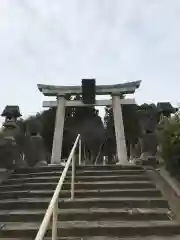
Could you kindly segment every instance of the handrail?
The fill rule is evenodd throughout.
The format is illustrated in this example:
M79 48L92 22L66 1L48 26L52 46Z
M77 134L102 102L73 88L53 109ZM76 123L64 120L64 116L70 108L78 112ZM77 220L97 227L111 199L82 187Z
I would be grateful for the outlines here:
M53 215L52 230L52 240L56 240L57 238L57 230L58 210L58 203L59 195L63 185L64 181L65 178L71 162L72 160L72 170L71 189L71 199L74 199L74 188L75 160L75 152L78 142L82 142L80 140L80 135L79 133L74 144L71 151L63 171L56 188L54 192L53 196L48 207L43 220L40 227L38 232L35 238L35 240L43 240L44 237L48 228L49 223L52 215Z

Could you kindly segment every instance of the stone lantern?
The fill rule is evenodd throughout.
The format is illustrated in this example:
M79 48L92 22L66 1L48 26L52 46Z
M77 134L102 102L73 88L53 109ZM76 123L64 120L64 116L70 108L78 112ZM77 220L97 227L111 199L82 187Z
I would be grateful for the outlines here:
M20 112L19 106L11 105L7 105L3 111L1 115L3 117L5 117L5 121L3 125L5 128L10 127L14 127L16 128L17 126L16 121L17 123L17 119L21 116L22 116Z
M170 102L160 102L158 103L157 104L157 109L160 117L160 121L163 121L164 117L169 118L171 115L172 114L176 113L178 110L178 109L173 107Z
M2 131L0 135L0 159L4 159L0 163L0 165L6 168L14 168L22 166L24 166L23 155L23 149L21 145L25 142L24 141L23 135L21 132L20 128L18 127L17 120L21 115L20 111L18 106L6 106L4 110L1 115L1 116L5 117L5 122L4 122Z

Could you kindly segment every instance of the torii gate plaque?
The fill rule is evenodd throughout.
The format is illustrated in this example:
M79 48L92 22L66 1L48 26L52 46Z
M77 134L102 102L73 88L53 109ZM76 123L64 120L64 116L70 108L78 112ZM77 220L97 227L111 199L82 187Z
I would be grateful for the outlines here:
M110 85L96 85L96 95L111 95L112 98L109 100L96 100L95 104L85 104L81 101L75 100L71 100L69 101L65 100L65 95L69 94L73 95L82 94L82 86L59 86L38 84L38 89L46 96L56 96L57 100L55 101L43 101L43 107L57 107L56 116L55 129L53 141L53 146L51 160L51 164L59 164L61 161L61 157L63 134L64 123L65 111L65 107L71 106L75 107L90 106L94 105L95 106L113 106L114 118L115 129L118 161L118 163L123 165L128 164L127 153L125 138L123 121L121 104L135 104L135 99L122 99L121 96L127 94L133 94L137 88L139 88L141 81L133 81L135 82L130 82L122 84Z

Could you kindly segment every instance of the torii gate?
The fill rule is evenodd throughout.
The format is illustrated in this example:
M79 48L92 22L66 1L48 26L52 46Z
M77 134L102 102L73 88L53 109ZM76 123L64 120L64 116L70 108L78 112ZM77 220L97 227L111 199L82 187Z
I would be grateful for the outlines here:
M43 107L57 107L56 114L55 129L54 133L52 153L51 160L51 164L59 164L61 161L62 144L65 112L65 107L103 106L113 106L114 119L117 149L118 163L123 165L124 164L128 164L127 152L126 145L124 129L122 113L122 109L121 104L135 104L135 99L122 99L121 97L127 94L133 94L137 88L139 88L141 81L133 81L135 82L130 82L122 84L110 85L96 85L96 95L111 95L112 98L109 100L96 100L95 104L85 104L81 101L77 100L71 100L69 101L65 100L65 95L69 94L73 95L77 95L82 94L82 86L60 86L50 85L38 84L38 89L46 96L56 96L57 100L55 101L43 101Z

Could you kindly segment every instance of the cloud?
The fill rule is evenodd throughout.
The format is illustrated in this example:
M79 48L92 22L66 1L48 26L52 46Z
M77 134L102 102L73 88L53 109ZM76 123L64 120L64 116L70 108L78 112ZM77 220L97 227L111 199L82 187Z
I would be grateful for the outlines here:
M66 85L67 84L79 84L82 77L96 77L99 84L106 84L143 79L142 85L136 96L138 102L153 101L171 101L176 104L179 98L180 58L180 30L179 26L180 18L180 0L175 0L86 0L0 0L0 82L2 91L0 97L0 107L1 111L6 104L19 104L25 116L41 110L43 96L37 91L37 83Z

